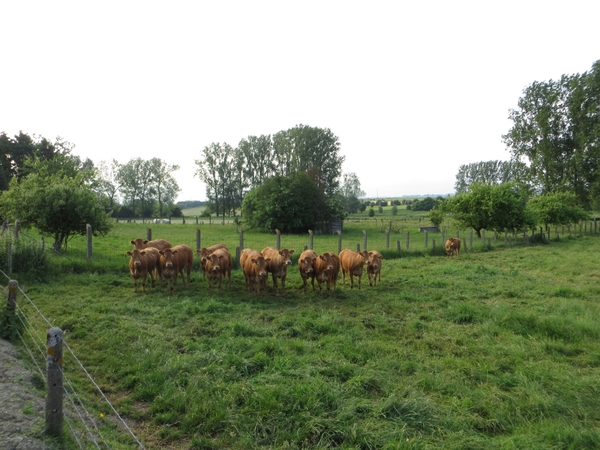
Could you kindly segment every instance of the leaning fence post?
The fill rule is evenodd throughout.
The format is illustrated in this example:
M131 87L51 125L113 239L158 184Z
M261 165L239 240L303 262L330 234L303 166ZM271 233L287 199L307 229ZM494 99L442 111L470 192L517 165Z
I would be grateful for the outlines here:
M87 243L87 259L89 262L92 258L92 226L89 224L86 225Z
M63 419L63 391L64 391L62 370L63 360L62 356L63 334L61 329L57 327L52 327L47 334L47 352L46 361L47 383L47 392L45 408L45 413L46 433L55 436L60 436L62 433Z
M18 286L18 281L14 280L10 280L8 285L8 289L7 308L9 311L14 313L16 309L17 298Z

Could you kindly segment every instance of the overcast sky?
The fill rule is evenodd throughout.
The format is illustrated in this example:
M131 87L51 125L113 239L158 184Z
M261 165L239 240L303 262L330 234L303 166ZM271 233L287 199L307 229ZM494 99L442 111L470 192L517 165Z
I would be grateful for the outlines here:
M106 1L98 2L66 1L4 1L0 3L0 131L12 136L21 131L54 140L58 136L76 145L74 153L95 162L157 157L181 167L175 174L181 190L177 200L205 200L205 187L194 174L202 149L215 141L236 146L243 137L276 133L300 124L330 129L340 140L344 173L356 172L368 197L453 193L457 169L464 164L510 157L500 137L510 129L509 109L515 108L524 88L534 82L587 71L600 56L600 1L368 1Z

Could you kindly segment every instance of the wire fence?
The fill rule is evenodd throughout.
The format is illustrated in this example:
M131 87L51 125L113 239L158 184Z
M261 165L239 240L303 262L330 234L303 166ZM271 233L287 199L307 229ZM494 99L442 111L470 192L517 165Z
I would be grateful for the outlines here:
M68 353L63 359L68 370L62 370L63 392L65 403L63 410L63 417L72 438L78 448L110 448L115 439L126 442L128 448L146 448L119 413L65 340L63 344ZM34 302L6 272L0 271L12 287L18 289L19 299L15 303L14 315L19 323L15 332L23 349L29 354L35 371L43 380L47 380L47 332L54 327L51 322ZM109 414L99 413L93 403L98 402L105 404L104 411L108 406ZM92 392L92 400L86 398L85 392ZM118 438L115 438L113 429L117 429ZM9 296L9 287L4 292Z

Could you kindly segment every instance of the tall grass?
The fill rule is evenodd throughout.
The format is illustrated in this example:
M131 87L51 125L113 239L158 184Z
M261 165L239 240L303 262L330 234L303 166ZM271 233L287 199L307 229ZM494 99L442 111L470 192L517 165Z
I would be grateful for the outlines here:
M361 290L340 283L331 296L302 292L296 264L289 269L287 295L277 297L270 286L266 295L258 298L247 291L240 269L234 270L232 290L211 291L196 269L190 289L166 296L164 287L151 289L148 294L134 294L124 255L121 268L64 273L45 283L26 284L28 294L54 323L67 331L66 339L149 449L287 449L342 448L379 449L600 448L600 410L597 406L600 382L599 318L600 238L591 235L536 246L478 247L453 259L425 252L405 253L400 258L384 257L381 283L372 288L365 281ZM141 236L139 230L118 229L108 243L124 253L129 240ZM201 231L206 243L224 241L235 249L236 240L217 227ZM110 409L91 398L92 407L106 416L103 427L111 430ZM315 236L315 244L335 250L336 236ZM190 229L172 225L163 230L188 236ZM349 237L362 242L362 228L346 230ZM114 449L129 446L115 438ZM154 237L166 236L154 229Z

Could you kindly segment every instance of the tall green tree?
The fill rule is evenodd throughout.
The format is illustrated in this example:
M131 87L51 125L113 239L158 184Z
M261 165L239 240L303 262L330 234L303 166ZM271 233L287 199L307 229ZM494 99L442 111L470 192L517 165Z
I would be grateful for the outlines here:
M268 178L275 174L275 169L273 159L273 143L270 135L262 135L260 136L250 136L240 141L237 148L240 154L240 158L242 162L244 181L244 188L253 188L259 186Z
M576 195L570 192L556 192L536 196L529 200L527 207L535 219L537 223L542 223L547 226L550 225L568 225L589 219L589 215L578 203Z
M179 170L179 166L175 164L172 165L158 158L152 158L149 162L149 167L152 174L151 181L151 193L154 193L158 206L158 213L159 217L163 217L163 212L166 206L171 206L174 202L177 194L180 190L179 186L174 176L175 171Z
M493 185L477 183L471 186L469 191L445 200L441 206L442 212L447 213L463 227L472 228L476 231L478 237L481 237L481 230L485 229L490 230L494 229L501 230L528 227L533 224L531 217L527 216L526 207L527 190L515 183L506 183L499 185Z
M357 174L354 172L343 174L343 182L340 189L341 202L346 212L351 214L359 211L361 204L359 198L365 196L365 192L361 188L361 184Z
M87 231L87 224L91 225L94 236L104 235L109 231L112 225L102 206L98 201L96 194L86 185L80 173L74 178L69 178L59 175L45 176L33 173L19 181L16 177L11 181L9 190L0 193L0 213L6 217L18 217L21 221L24 228L35 227L44 235L54 239L53 248L57 250L66 249L70 238L76 235L85 235Z
M580 75L564 75L557 81L534 82L524 90L523 95L518 102L518 108L510 111L509 117L513 122L513 126L503 138L511 152L512 158L528 163L528 172L529 180L540 193L560 191L574 192L582 206L589 206L591 186L599 181L600 147L600 61L596 61L590 71Z
M455 189L456 194L467 192L470 185L474 183L493 184L500 184L513 181L520 182L524 182L527 177L527 165L521 161L515 160L505 161L495 160L483 161L469 164L461 165L456 176Z
M330 208L324 195L306 173L298 172L287 177L283 176L271 177L259 186L251 190L245 197L243 203L243 216L247 225L251 228L256 228L267 231L278 229L283 232L291 232L295 233L306 232L310 229L314 229L315 225L319 222L330 219Z

